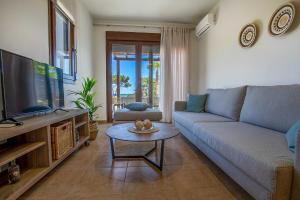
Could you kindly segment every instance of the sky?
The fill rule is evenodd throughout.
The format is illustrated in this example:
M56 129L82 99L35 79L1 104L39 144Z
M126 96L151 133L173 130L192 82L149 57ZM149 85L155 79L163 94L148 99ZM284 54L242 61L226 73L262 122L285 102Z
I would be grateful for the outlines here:
M121 87L121 92L120 90L121 95L123 95L134 94L136 85L136 75L135 68L136 62L134 61L120 61L120 74L122 75L129 76L130 78L129 83L130 81L131 87L127 88L125 88ZM142 78L150 76L149 75L149 71L147 67L148 63L148 61L142 61ZM116 75L116 61L114 60L112 60L112 75Z

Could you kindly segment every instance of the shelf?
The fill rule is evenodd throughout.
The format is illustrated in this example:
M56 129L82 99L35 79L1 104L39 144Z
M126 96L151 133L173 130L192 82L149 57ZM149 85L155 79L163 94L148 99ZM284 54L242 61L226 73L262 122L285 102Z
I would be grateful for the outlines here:
M8 149L3 152L1 152L0 157L0 166L2 166L20 157L45 145L47 143L45 142L32 142L34 143L29 143L21 144L17 146L8 148Z
M42 116L34 117L23 120L24 125L5 129L0 129L0 141L4 140L8 140L8 142L0 146L0 167L14 160L20 165L21 175L20 181L14 184L7 184L3 185L7 180L6 176L7 172L5 171L0 181L1 182L0 191L0 200L14 200L18 198L35 184L58 165L70 156L75 151L79 149L85 142L89 140L89 127L88 110L78 110L72 110L68 113L62 112L53 113ZM65 121L71 121L73 132L76 127L80 135L80 139L78 143L75 143L73 148L58 160L52 161L51 156L51 126L52 126ZM15 142L23 142L14 145Z
M61 122L62 121L69 120L76 117L85 116L88 121L87 112L89 111L82 109L75 109L73 110L69 110L69 112L60 112L54 113L54 112L41 116L31 117L27 119L21 120L25 123L21 126L18 126L10 128L1 128L0 131L0 141L8 139L16 136L21 135L27 132L33 131L46 126L46 125L50 125Z
M76 129L82 126L87 124L87 121L83 121L83 122L76 123L75 128Z
M15 199L26 190L38 181L48 170L48 168L33 168L35 169L30 169L21 174L21 178L20 181L14 184L8 184L1 187L0 188L0 199Z
M60 159L56 160L53 160L51 167L52 168L54 168L55 167L63 161L73 153L75 149L73 149L63 155Z
M80 136L79 142L78 140L76 143L76 147L75 148L80 146L84 144L85 142L89 140L89 136Z
M64 155L59 159L57 160L53 160L51 167L52 168L56 167L59 164L63 161L76 150L81 146L87 141L89 140L89 136L81 136L79 140L78 142L77 140L75 147Z

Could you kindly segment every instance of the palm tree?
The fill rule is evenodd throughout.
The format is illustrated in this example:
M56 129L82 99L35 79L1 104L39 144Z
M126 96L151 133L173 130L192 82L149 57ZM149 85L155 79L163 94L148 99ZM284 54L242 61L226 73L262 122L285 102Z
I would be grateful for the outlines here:
M129 76L121 75L120 76L120 87L122 87L126 88L131 87L131 83L129 82L130 78ZM117 84L117 75L113 75L112 78L112 84Z
M160 66L160 62L154 61L152 64L152 70L155 70L155 78L152 83L152 91L153 97L151 98L155 97L158 97L159 87L159 76ZM150 71L151 66L150 62L147 67ZM149 84L147 85L149 88ZM149 83L149 79L148 82ZM153 103L155 103L154 101ZM155 104L154 106L156 106Z
M141 87L143 96L148 96L149 81L149 77L143 77L141 83Z
M160 62L154 62L152 67L154 71L155 70L156 70L155 73L155 86L152 88L155 88L155 96L158 96L159 86L159 74L160 66Z
M120 84L118 87L117 82L117 75L113 75L112 78L112 83L114 86L115 84L117 88L119 87L128 88L132 86L130 82L129 83L130 78L129 76L121 75L119 76L120 80ZM115 92L117 93L117 100L119 103L120 98L120 94L119 92Z

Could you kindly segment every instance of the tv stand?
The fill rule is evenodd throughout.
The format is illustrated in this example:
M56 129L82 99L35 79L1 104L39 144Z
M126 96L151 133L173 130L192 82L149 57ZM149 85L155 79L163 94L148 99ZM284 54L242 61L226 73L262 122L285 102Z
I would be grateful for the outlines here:
M23 125L23 122L17 120L13 118L6 118L8 119L4 119L0 120L0 124L13 124L17 126L19 126Z
M48 113L50 114L24 119L22 126L18 126L2 129L0 128L0 154L0 167L3 169L12 162L16 162L20 167L21 175L21 179L17 182L13 184L8 184L6 175L7 171L3 171L0 177L0 200L14 200L19 198L24 193L61 163L73 153L77 151L80 147L88 143L90 135L89 132L89 125L88 110L75 109L68 112ZM73 146L64 154L60 158L56 159L53 153L54 148L52 147L53 137L53 128L66 123L71 124L72 140ZM75 137L77 133L78 138Z
M53 112L57 113L55 112L59 111L68 112L70 111L62 108L58 108L54 110Z

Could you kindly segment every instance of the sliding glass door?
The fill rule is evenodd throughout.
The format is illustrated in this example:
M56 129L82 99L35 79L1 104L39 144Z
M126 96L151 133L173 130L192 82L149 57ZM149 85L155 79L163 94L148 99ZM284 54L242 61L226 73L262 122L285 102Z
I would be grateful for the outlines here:
M159 99L159 93L160 61L160 45L156 42L141 42L119 41L113 41L108 43L110 72L107 76L112 81L108 82L110 90L106 93L111 96L111 102L108 102L113 116L113 112L121 108L130 103L137 102L144 102L153 107L158 107Z
M137 81L137 67L136 44L127 44L125 43L121 44L112 44L112 58L111 62L112 70L112 97L113 111L121 107L125 104L128 104L136 101Z
M160 46L158 45L149 45L145 44L141 46L142 56L141 68L142 68L141 82L142 96L142 102L143 102L147 103L153 107L158 107L159 101L159 88L160 66Z

